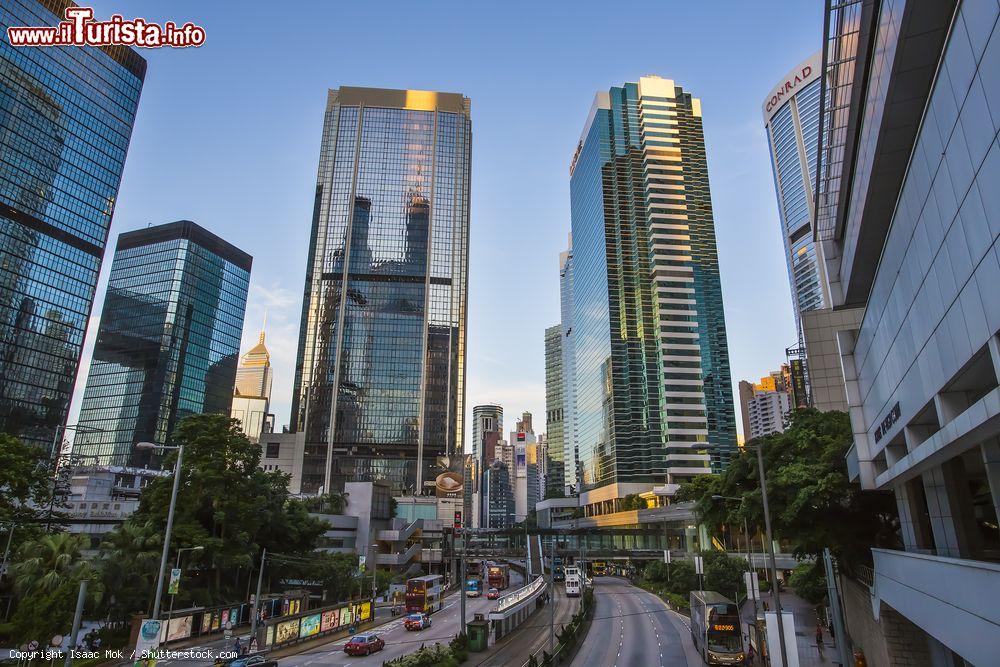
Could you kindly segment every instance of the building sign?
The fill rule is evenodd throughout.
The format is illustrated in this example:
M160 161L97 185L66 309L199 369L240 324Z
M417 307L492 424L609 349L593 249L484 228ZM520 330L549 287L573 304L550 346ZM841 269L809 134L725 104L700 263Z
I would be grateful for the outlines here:
M454 520L453 527L459 530L462 526L462 511L454 511Z
M762 106L765 123L769 122L774 115L783 105L801 89L818 78L822 69L822 52L817 52L804 62L799 65L787 74L768 95Z
M171 570L167 593L171 595L176 595L179 590L179 584L181 576L181 570L176 568Z
M437 498L459 498L463 497L464 484L463 475L458 472L452 471L448 471L438 475L435 480L435 494Z
M875 430L874 435L875 442L878 443L887 432L894 426L901 416L901 410L900 405L897 401L896 403Z
M809 403L805 375L806 372L804 359L791 359L789 362L793 404L796 409L808 407Z

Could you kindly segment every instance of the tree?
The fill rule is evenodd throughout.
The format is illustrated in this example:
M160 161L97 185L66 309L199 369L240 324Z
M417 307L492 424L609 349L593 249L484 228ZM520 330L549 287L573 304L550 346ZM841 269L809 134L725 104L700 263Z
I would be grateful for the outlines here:
M265 472L259 468L260 448L248 440L236 421L223 415L203 414L188 417L179 422L171 442L185 447L171 543L171 552L183 547L202 546L202 550L189 562L196 565L178 595L177 603L220 603L242 599L259 561L261 548L266 548L269 556L311 556L318 538L327 528L326 523L312 517L303 502L290 499L287 488L288 476L279 472ZM137 526L148 526L154 534L163 534L173 483L172 475L155 479L143 493L139 507L127 523ZM268 580L275 583L283 577L280 567L266 570ZM172 469L177 452L172 452L163 463L166 470ZM143 552L147 546L134 546Z
M731 599L738 599L740 590L744 587L743 575L748 569L745 560L729 556L725 552L715 550L703 552L705 586L707 590L713 590L728 596L735 596Z
M107 609L111 620L128 621L134 612L151 612L151 602L155 586L162 546L162 533L157 532L151 522L140 523L129 521L120 526L105 537L98 564L105 590Z
M102 591L99 576L92 566L82 558L82 550L87 542L86 536L56 533L23 543L18 550L10 572L19 600L17 608L6 631L18 645L35 639L44 645L55 635L69 632L81 581L88 580L87 609L96 610Z
M827 596L827 585L825 573L819 561L800 563L795 569L789 580L789 584L801 598L815 605L819 605L825 601Z
M5 524L12 522L16 525L20 538L29 537L38 530L31 530L43 513L42 508L47 506L52 492L52 481L51 468L45 451L38 447L26 445L16 438L4 433L0 433L0 523Z
M829 547L845 571L851 572L856 565L871 563L870 548L875 547L895 548L899 544L896 506L891 494L864 491L848 479L845 457L853 439L849 417L843 412L804 409L794 412L786 431L755 440L749 443L762 449L774 535L789 542L796 556L821 558L823 547ZM748 448L729 463L725 472L714 480L699 480L678 492L684 497L696 500L695 511L702 523L714 527L728 522L739 526L745 518L752 527L759 529L764 525L756 453L753 448ZM741 503L712 499L713 494L743 498Z

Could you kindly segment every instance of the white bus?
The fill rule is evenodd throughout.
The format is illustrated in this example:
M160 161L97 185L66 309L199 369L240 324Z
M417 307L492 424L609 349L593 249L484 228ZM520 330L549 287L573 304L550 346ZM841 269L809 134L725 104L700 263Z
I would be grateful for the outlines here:
M579 569L575 567L565 567L565 592L567 597L579 597L581 594L582 584L581 573Z

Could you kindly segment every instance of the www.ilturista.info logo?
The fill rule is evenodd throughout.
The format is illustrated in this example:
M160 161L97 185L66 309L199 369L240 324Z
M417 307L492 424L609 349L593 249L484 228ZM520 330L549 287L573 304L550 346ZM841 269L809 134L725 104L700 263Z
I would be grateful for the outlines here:
M168 47L179 48L200 46L205 42L206 34L204 28L189 22L181 26L169 21L161 25L138 18L127 20L116 14L106 21L95 21L93 8L72 6L65 9L65 19L56 26L31 27L27 26L7 27L8 42L14 47L33 46L94 46L121 45L147 48Z

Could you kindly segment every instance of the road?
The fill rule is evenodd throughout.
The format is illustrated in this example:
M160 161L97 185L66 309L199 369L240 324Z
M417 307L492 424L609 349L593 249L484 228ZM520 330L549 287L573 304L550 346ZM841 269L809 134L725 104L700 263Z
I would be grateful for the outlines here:
M301 667L341 665L350 666L380 666L383 662L412 652L422 645L445 644L451 641L459 631L460 593L455 593L447 597L443 608L432 615L432 627L422 631L407 631L403 626L403 616L372 630L387 643L385 649L368 657L350 657L343 652L346 638L311 648L297 654L280 658L279 667ZM472 620L475 613L487 614L495 602L484 597L466 599L466 620ZM521 576L511 570L511 590L523 585Z
M699 667L703 664L692 645L686 619L672 611L656 596L632 585L625 580L613 577L594 577L596 606L590 630L573 663L573 667L588 667L592 665L607 667L652 667L656 665L674 667L680 666Z
M500 641L489 655L481 659L475 654L470 654L470 664L474 666L493 667L518 667L526 662L530 654L549 649L550 637L550 609L547 605L538 610L508 636ZM568 624L578 609L580 602L579 598L566 598L564 585L557 582L555 586L556 590L556 605L554 621L555 634L559 633L562 626Z

